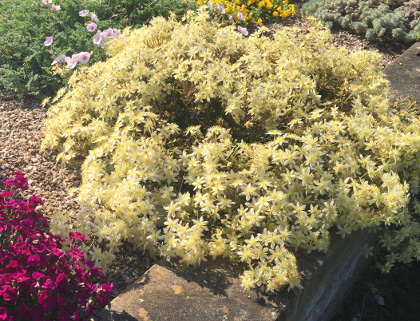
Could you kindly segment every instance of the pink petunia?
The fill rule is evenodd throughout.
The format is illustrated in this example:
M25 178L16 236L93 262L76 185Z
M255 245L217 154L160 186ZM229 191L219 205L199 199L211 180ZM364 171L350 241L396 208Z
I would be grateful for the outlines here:
M103 36L101 31L99 29L93 38L93 43L96 45L100 45L98 46L104 47L105 43L105 39L106 40Z
M78 54L73 54L72 57L68 57L66 58L67 66L71 69L73 69L76 65L78 61Z
M93 32L97 27L97 25L93 22L89 23L86 27L86 28L89 32Z
M92 12L91 15L91 20L97 23L99 22L99 20L96 14Z
M47 37L45 42L44 43L45 46L51 46L53 42L53 37L51 36L52 37Z
M79 16L84 17L88 15L89 11L90 10L83 10L79 12Z
M52 4L52 9L56 11L60 11L61 9L60 5L56 5Z
M89 52L80 52L78 57L79 62L83 64L85 64L89 61L90 57L93 52L91 50L90 54Z
M243 27L239 26L238 25L238 30L243 34L246 36L249 34L247 29Z

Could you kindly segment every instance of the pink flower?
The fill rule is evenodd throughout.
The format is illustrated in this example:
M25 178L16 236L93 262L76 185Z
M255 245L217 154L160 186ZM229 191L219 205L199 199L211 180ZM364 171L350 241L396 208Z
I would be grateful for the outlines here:
M89 11L90 10L83 10L79 12L79 16L84 17L88 15Z
M89 23L86 27L86 28L89 32L93 32L97 27L97 25L93 22Z
M78 54L73 54L71 58L69 57L66 58L67 66L71 69L73 69L76 65L78 61Z
M60 5L56 5L52 4L52 9L56 11L60 11L61 9Z
M45 46L51 46L53 42L53 37L51 36L52 37L47 37L45 42L44 43Z
M38 265L40 261L40 257L37 255L30 255L28 258L28 266L36 266Z
M97 23L99 22L99 20L95 13L92 12L91 15L91 20Z
M78 57L79 62L83 64L85 64L89 61L90 57L93 52L91 50L90 54L89 52L80 52Z
M41 1L45 4L49 4L53 1L51 0L43 0Z
M99 29L93 38L93 43L96 45L98 45L102 47L105 45L105 40L103 36L102 37L102 33Z
M57 64L55 63L62 61L60 62L65 62L67 57L65 55L61 55L59 56L53 61L51 65Z
M243 27L239 26L238 25L238 30L243 34L246 36L249 34L247 29Z

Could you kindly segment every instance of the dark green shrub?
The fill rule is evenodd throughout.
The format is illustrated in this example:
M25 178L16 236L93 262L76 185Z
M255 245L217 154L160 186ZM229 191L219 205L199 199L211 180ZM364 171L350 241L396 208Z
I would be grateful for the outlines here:
M99 19L98 29L103 30L111 27L121 29L127 26L139 27L156 15L168 16L172 10L182 17L184 8L192 5L176 0L154 1L127 0L121 1L116 0L100 1L67 0L60 3L62 10L55 12L51 9L51 5L44 5L41 0L23 0L19 2L12 0L2 0L0 4L0 91L9 94L17 94L21 97L38 95L42 98L48 95L52 95L61 87L65 85L65 77L55 74L51 70L51 62L59 55L71 55L78 52L96 50L88 64L92 64L101 59L105 58L105 51L101 48L96 49L92 41L93 33L88 32L85 27L85 23L90 19L90 14L85 19L79 16L79 12L84 9L95 12ZM44 40L50 36L54 36L53 54L50 47L44 46Z

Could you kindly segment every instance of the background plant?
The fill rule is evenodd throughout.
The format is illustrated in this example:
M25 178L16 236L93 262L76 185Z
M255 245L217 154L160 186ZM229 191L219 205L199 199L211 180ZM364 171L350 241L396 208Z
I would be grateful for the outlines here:
M298 269L292 250L327 251L330 241L330 233L335 230L344 237L358 229L369 228L389 231L381 243L391 256L381 262L384 270L391 268L393 259L407 261L419 258L418 211L407 211L409 200L419 189L420 125L416 118L402 119L393 113L388 102L386 82L378 65L379 55L363 51L352 53L333 47L330 33L315 25L305 30L287 29L275 32L272 39L265 36L266 27L246 38L232 26L222 27L212 22L206 8L201 7L197 16L191 14L189 23L179 23L174 19L154 18L150 26L129 32L106 50L111 59L88 68L81 68L70 80L70 89L61 91L55 99L57 103L51 107L43 147L56 148L62 161L83 160L83 183L76 191L83 209L74 219L79 230L104 243L110 256L96 258L105 263L125 242L169 258L178 257L190 264L196 264L210 257L223 256L249 264L242 277L244 286L248 288L265 285L270 292L287 285L291 288L300 286ZM53 225L59 228L61 219L56 218Z
M420 38L420 1L416 0L403 1L399 0L366 0L362 1L348 0L316 0L303 4L301 12L310 14L325 24L328 28L335 27L346 29L361 35L370 41L376 40L383 41L397 41L403 43L412 43Z
M29 95L41 98L48 95L52 95L61 87L65 85L65 77L54 75L51 69L51 62L59 55L69 55L80 52L90 52L95 48L92 42L92 34L86 31L84 18L79 16L79 12L84 9L95 12L99 19L98 27L102 30L109 28L117 28L122 29L127 26L138 27L149 21L155 15L168 16L171 9L181 16L184 9L191 5L176 0L156 1L148 0L144 1L134 0L119 1L115 0L101 1L67 0L61 2L61 10L56 12L55 16L50 4L45 6L42 1L24 0L20 1L6 0L0 2L0 88L1 92L16 94L23 96ZM49 48L44 46L44 40L50 36L54 36L54 57ZM99 52L91 57L89 64L93 64L100 59L105 57Z
M233 22L243 25L247 25L248 23L255 24L260 24L281 18L285 18L296 14L296 10L293 4L289 4L288 0L281 1L277 0L269 1L271 0L239 0L235 1L227 0L217 0L211 1L201 0L197 0L197 4L199 5L203 4L209 7L210 12L220 17L220 21L228 25ZM242 15L243 19L238 16L238 14ZM230 20L230 15L233 20Z
M94 309L100 308L109 303L109 296L113 286L105 279L101 270L94 266L94 262L85 260L84 254L78 247L83 244L87 243L87 237L77 232L70 232L69 237L69 248L67 252L63 250L64 239L49 232L47 219L35 209L44 203L39 198L33 195L26 201L21 200L18 194L19 190L27 190L28 186L26 179L21 172L13 172L17 177L2 181L11 190L0 193L0 320L87 320L93 313Z

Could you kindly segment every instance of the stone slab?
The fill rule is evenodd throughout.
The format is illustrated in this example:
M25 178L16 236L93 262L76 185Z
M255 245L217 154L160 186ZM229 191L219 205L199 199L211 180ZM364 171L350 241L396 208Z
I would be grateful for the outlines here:
M409 97L420 101L420 42L417 42L406 51L384 70L385 77L390 81L391 93L394 98L405 98Z
M95 320L108 321L129 321L133 320L154 321L170 320L175 321L225 321L275 320L277 316L277 309L259 304L255 293L251 293L240 288L239 279L231 275L222 275L218 278L211 272L205 274L195 271L184 272L184 278L167 267L155 263L143 276L139 281L134 284L125 292L113 300L110 307L103 310ZM221 271L228 271L218 264ZM207 271L210 269L207 264Z
M373 244L374 235L366 231L359 231L343 239L334 235L330 251L326 254L298 252L296 256L304 288L289 291L285 289L275 295L268 296L258 292L241 289L239 276L242 272L245 266L222 259L206 262L197 267L188 267L181 264L171 264L165 261L155 265L144 274L142 278L113 300L110 306L102 310L94 321L132 321L136 320L151 321L173 320L178 321L230 321L328 321L339 307L344 297L350 290L356 277L363 271L369 261L361 253L362 246Z

